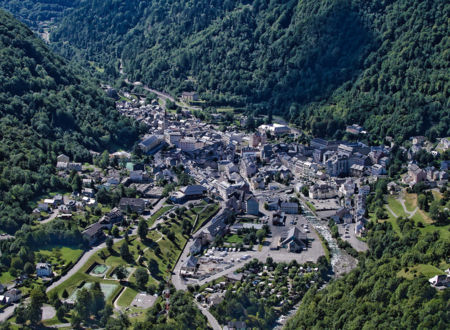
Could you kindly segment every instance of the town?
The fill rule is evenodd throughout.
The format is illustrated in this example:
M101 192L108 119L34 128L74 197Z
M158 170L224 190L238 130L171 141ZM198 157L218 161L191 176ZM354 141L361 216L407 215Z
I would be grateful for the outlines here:
M449 161L442 161L439 167L421 167L414 156L423 153L436 157L450 148L450 139L442 139L434 145L421 136L412 138L409 148L396 146L393 138L387 137L381 145L368 145L361 142L366 133L359 125L348 126L345 133L352 138L340 141L313 138L306 144L302 132L282 123L267 122L267 118L261 118L260 125L249 131L247 123L252 119L240 114L227 128L220 125L227 113L213 113L207 121L195 117L196 108L188 105L193 101L199 101L197 93L183 93L180 103L170 110L159 98L152 99L127 92L121 92L115 106L120 113L146 127L147 133L136 145L134 150L98 153L91 151L93 163L78 163L63 153L57 156L56 168L60 179L71 183L72 192L59 192L46 196L36 203L33 213L37 225L78 227L82 236L77 247L42 251L36 264L30 267L12 264L12 270L3 285L0 299L5 309L3 316L11 315L14 305L27 297L32 285L43 283L47 286L47 293L62 298L65 305L73 306L81 289L98 282L107 300L118 313L126 312L131 317L142 317L145 310L164 299L168 310L169 285L178 290L195 291L195 301L214 329L219 327L215 315L226 329L245 328L245 324L232 322L218 312L223 309L224 297L235 299L226 287L244 281L256 287L266 284L259 297L277 296L273 303L279 313L273 322L284 323L286 313L302 298L291 289L300 282L303 292L315 283L325 284L326 275L320 274L317 264L332 258L329 245L335 238L347 261L342 266L347 271L356 265L355 257L369 249L365 237L368 225L372 222L404 216L426 222L424 213L416 207L408 207L416 187L421 186L441 198L447 186ZM397 180L387 182L389 168L399 151L406 159L402 165L403 173ZM273 281L283 272L295 274L296 281L289 280L289 299L282 295L283 289ZM70 312L66 309L60 312L48 305L42 320L56 324ZM378 182L384 182L389 202L385 205L376 203L376 188ZM450 276L440 272L429 281L434 286L448 286ZM345 272L336 264L327 271L337 274ZM333 237L325 235L336 228ZM15 238L5 234L3 240ZM109 87L108 94L117 95ZM316 224L325 223L324 229Z

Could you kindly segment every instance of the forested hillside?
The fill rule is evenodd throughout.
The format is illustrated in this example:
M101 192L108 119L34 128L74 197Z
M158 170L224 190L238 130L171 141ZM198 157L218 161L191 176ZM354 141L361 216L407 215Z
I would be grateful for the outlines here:
M0 7L5 9L13 14L17 18L28 25L33 28L37 28L39 22L54 20L60 19L65 12L78 4L79 0L0 0Z
M56 156L62 152L70 156L72 160L81 162L91 159L90 149L98 151L120 145L132 145L137 135L137 130L130 121L121 117L115 109L113 100L105 97L97 82L82 77L66 64L64 60L52 53L41 40L37 37L24 25L0 9L0 203L0 229L11 233L30 221L30 203L38 194L42 194L48 189L56 190L65 188L67 184L55 175Z
M65 56L80 56L102 63L113 77L118 65L118 57L123 59L126 72L135 80L141 80L155 88L178 94L183 90L195 89L212 104L229 104L246 108L249 112L281 114L299 126L310 131L316 136L324 135L340 137L345 124L359 123L376 136L392 135L400 141L416 134L425 134L431 138L450 135L449 86L448 82L450 31L447 20L450 10L450 4L444 0L329 0L325 1L305 0L243 1L194 0L150 1L93 0L84 2L67 16L52 37Z
M450 322L450 289L438 290L430 286L426 277L417 273L413 279L406 279L399 275L401 270L411 268L418 264L431 264L438 266L447 259L450 252L450 244L448 238L444 237L443 232L426 230L417 226L413 220L398 219L397 223L401 231L400 236L394 231L390 223L378 223L369 231L368 240L370 251L366 258L361 259L357 268L339 280L333 282L322 290L311 290L305 295L301 307L295 317L287 324L286 329L388 329L447 329Z

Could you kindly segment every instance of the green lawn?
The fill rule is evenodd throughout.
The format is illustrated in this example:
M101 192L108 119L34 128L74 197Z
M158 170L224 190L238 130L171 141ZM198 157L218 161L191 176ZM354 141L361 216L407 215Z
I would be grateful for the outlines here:
M220 205L218 204L211 204L213 205L208 205L204 210L204 211L199 214L199 218L195 227L193 231L194 233L203 226L206 222L210 220L215 213L220 209Z
M314 213L316 210L315 206L311 203L312 202L306 201L306 202L307 205Z
M45 258L47 262L54 264L56 263L62 265L66 265L70 262L74 263L81 255L83 252L83 250L76 247L63 246L55 245L50 245L35 252L41 254ZM58 262L57 254L60 254L60 262Z
M445 273L443 271L436 267L432 265L426 264L419 264L409 268L407 272L406 269L402 269L397 275L400 277L403 277L407 279L412 280L413 279L415 274L417 274L416 276L420 275L424 275L426 278L430 278L436 275L440 275Z
M227 236L224 238L224 242L234 244L243 243L243 238L240 236L236 234L234 234L232 235Z
M117 302L118 305L121 306L126 307L130 306L132 302L136 296L138 292L134 289L130 287L127 287L123 293L121 295Z
M4 284L10 283L14 281L15 277L11 275L8 271L4 272L0 275L0 283L6 285Z
M172 206L163 206L157 211L149 218L149 227L153 225L153 224L161 215L170 210L174 207Z
M400 202L392 196L388 196L388 199L387 199L389 207L390 207L395 214L399 217L407 217L406 213L405 213L403 208Z

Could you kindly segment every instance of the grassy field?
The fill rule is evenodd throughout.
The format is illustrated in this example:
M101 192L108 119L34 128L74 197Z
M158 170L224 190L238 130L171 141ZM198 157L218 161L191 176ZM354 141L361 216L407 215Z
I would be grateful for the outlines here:
M132 302L136 296L138 292L138 291L130 287L127 287L123 293L121 295L117 302L117 303L119 306L126 307L130 306Z
M224 242L228 243L233 244L243 243L243 238L240 236L236 234L231 235L227 236L224 238Z
M307 206L314 212L316 211L316 209L314 205L310 202L306 201Z
M83 250L76 247L63 246L51 245L52 246L47 246L36 251L35 250L36 254L40 254L49 263L61 265L61 266L66 265L71 262L73 263L80 257L83 252Z
M411 212L417 207L417 194L413 194L405 193L404 195L405 205L406 209Z
M159 217L173 208L173 206L167 205L169 206L164 206L162 207L152 215L149 219L149 224L148 222L149 227L153 225L153 224Z
M4 272L0 275L0 283L4 285L10 283L14 281L15 277L11 275L8 271Z
M411 280L416 276L420 275L424 275L426 278L430 278L436 275L440 275L445 273L443 271L436 267L432 265L426 264L419 264L409 268L407 269L409 270L403 269L397 274L399 277L403 277L407 279Z
M194 229L193 230L194 233L198 231L206 222L210 220L213 215L220 209L220 205L218 204L211 204L213 205L208 205L199 215L199 217L196 225Z

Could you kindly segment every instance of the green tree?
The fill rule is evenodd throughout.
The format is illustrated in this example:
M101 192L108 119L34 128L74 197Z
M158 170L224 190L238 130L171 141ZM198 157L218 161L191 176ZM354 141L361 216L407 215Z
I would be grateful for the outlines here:
M145 289L145 287L148 281L149 277L147 270L144 268L138 268L135 273L136 281L136 283L141 290Z
M141 219L138 224L138 234L141 239L141 240L145 240L148 233L148 225L146 220L145 219Z

